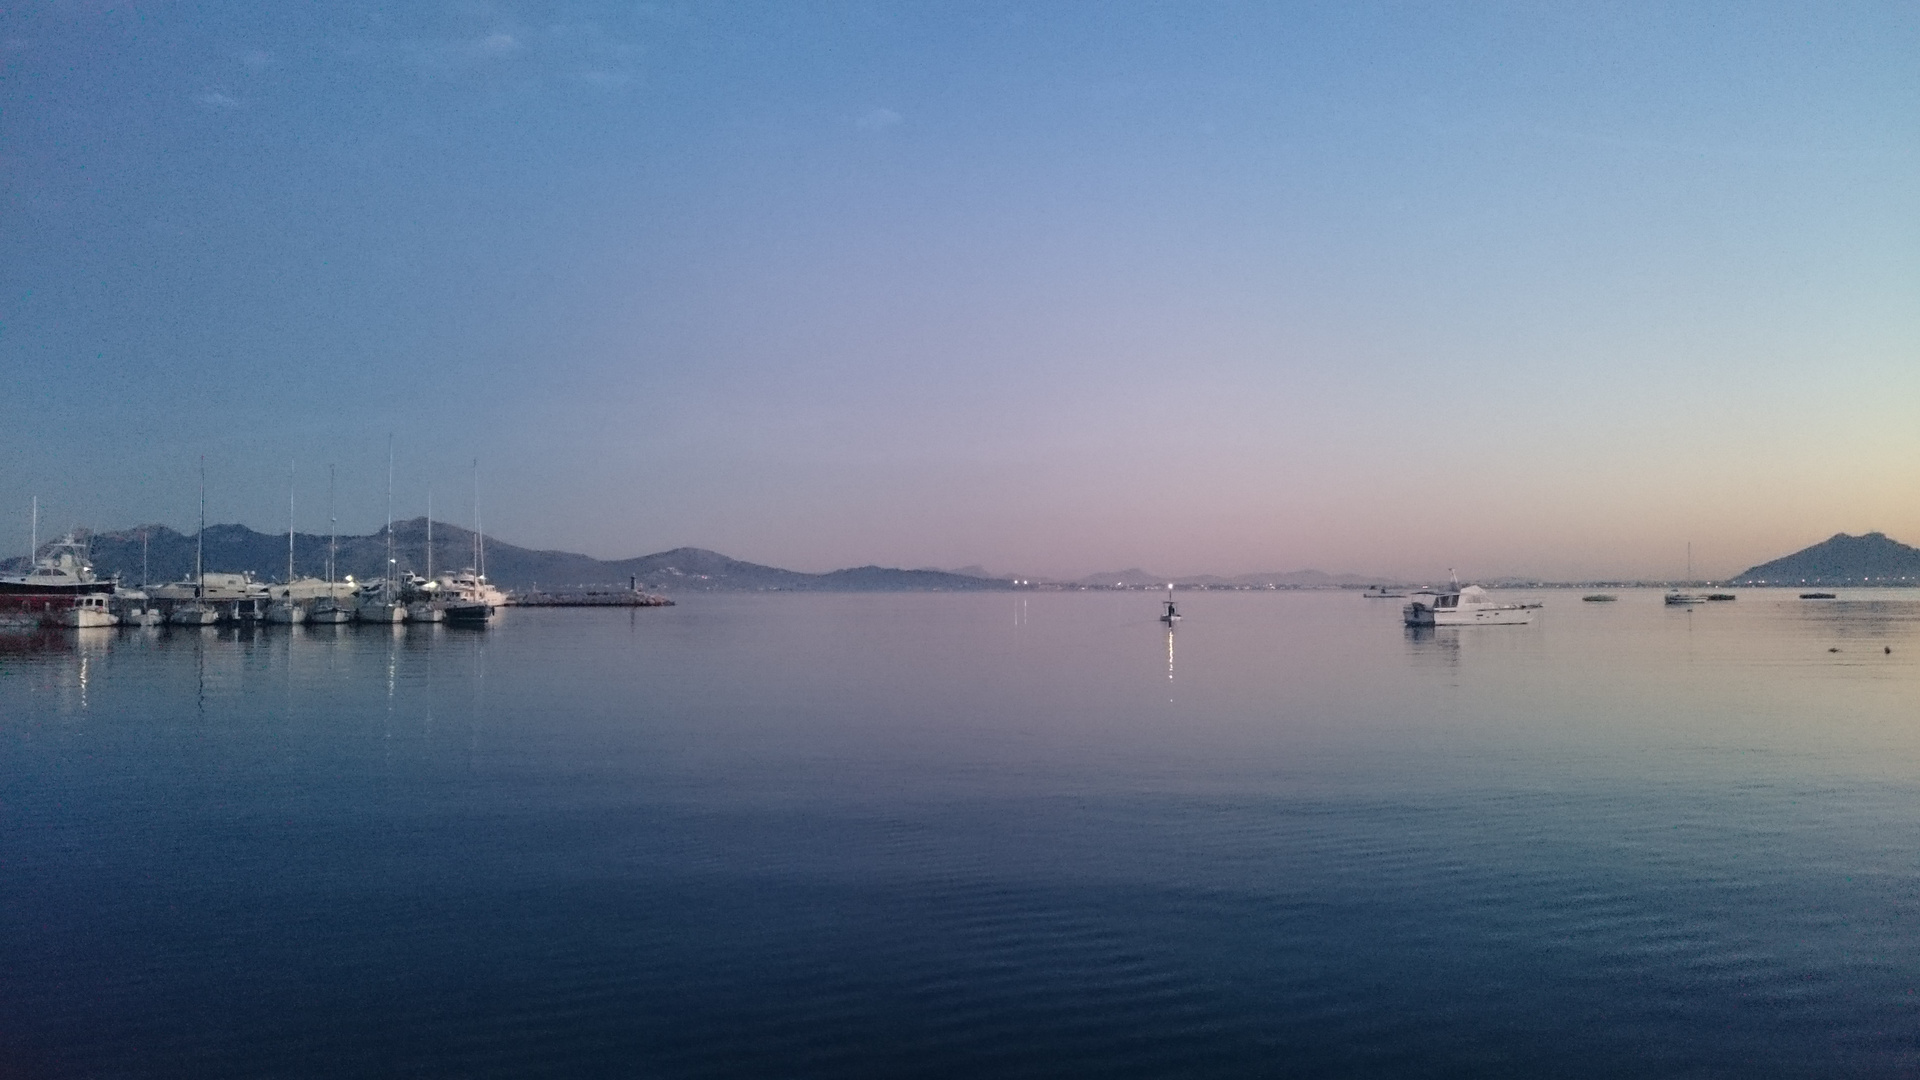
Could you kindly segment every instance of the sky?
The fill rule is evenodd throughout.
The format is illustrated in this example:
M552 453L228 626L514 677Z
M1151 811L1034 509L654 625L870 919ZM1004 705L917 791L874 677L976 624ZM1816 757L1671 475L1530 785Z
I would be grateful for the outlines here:
M340 530L366 533L384 522L389 438L395 514L471 523L476 469L486 531L510 542L621 558L687 544L805 571L871 563L1067 576L1134 566L1178 574L1316 569L1411 576L1661 577L1729 574L1846 530L1920 540L1920 8L1890 4L691 3L128 4L54 0L0 13L0 530L0 549L25 551L32 496L49 528L195 524L202 457L209 520L284 530L291 470L298 528L326 530L330 469Z

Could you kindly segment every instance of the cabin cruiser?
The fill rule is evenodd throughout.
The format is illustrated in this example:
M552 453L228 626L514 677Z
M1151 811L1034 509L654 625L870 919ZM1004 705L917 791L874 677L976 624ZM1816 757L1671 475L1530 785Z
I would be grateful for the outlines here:
M486 576L469 568L458 572L440 575L434 584L437 590L447 597L457 597L482 603L492 610L508 605L507 595L490 583Z
M486 623L496 606L504 603L505 597L481 576L469 570L444 574L423 587L431 591L446 620L465 624Z
M38 557L28 573L16 576L0 576L0 625L40 625L48 623L71 626L110 626L114 621L107 605L115 589L114 581L97 579L88 558L85 544L71 534L50 546L46 554ZM90 603L97 596L99 604Z
M1410 627L1477 625L1509 625L1530 623L1537 604L1503 604L1494 602L1487 591L1476 584L1435 593L1429 599L1416 600L1403 608L1405 624Z

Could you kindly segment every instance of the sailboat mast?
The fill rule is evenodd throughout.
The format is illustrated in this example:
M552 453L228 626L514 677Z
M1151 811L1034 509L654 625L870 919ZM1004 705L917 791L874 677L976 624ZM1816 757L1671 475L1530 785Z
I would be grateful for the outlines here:
M294 485L295 467L294 463L290 462L289 477L289 517L287 582L289 586L289 603L291 603L291 594L290 587L294 579L295 538L294 529L295 506L294 499Z
M149 531L143 528L142 532L143 550L143 565L142 590L147 589L149 582Z
M37 495L32 497L32 503L30 533L30 547L28 559L28 573L32 572L34 561L37 556L38 543L37 538ZM476 499L477 497L477 478L476 480Z
M205 519L204 499L205 479L204 454L200 460L199 511L199 529L196 536L196 599L204 601L204 562L203 558Z
M426 559L426 577L430 583L433 578L433 570L432 566L433 552L432 527L433 523L432 514L432 497L430 481L427 487Z
M393 438L390 434L389 445L389 466L387 476L386 502L387 506L386 537L386 552L387 560L383 575L383 581L386 585L385 600L390 603L393 597L392 578L394 565L393 546L392 501L393 451Z
M332 586L334 579L335 549L336 544L337 522L334 512L335 467L330 464L329 469L328 508L330 525L329 542L326 564L327 585ZM328 593L330 599L334 594L330 587Z
M477 457L474 462L474 512L476 555L476 575L484 580L486 575L485 560L484 535L479 508L479 490L478 486Z

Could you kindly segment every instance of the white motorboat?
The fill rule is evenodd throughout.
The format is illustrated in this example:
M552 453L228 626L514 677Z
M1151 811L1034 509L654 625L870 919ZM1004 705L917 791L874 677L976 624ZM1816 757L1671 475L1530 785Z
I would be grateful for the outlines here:
M1479 625L1513 625L1530 623L1538 604L1504 604L1495 602L1484 587L1470 585L1433 594L1430 599L1416 600L1403 608L1404 622L1408 627Z
M507 597L501 590L489 583L486 577L469 568L455 573L442 574L433 584L436 592L444 599L471 604L476 603L487 607L490 611L506 605Z
M118 621L108 608L108 598L106 594L95 593L75 597L72 606L59 610L56 614L56 620L59 625L70 628L92 628L113 626Z

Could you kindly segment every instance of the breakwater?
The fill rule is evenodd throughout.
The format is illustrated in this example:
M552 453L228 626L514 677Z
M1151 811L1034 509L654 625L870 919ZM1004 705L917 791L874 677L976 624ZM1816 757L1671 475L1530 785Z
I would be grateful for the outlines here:
M511 601L513 606L526 607L649 607L672 606L675 602L665 597L629 589L624 590L547 592L537 591L513 594Z

